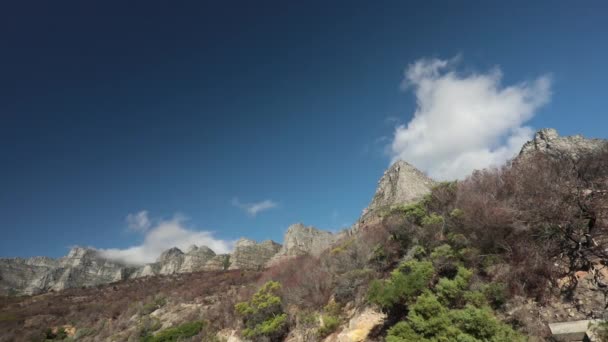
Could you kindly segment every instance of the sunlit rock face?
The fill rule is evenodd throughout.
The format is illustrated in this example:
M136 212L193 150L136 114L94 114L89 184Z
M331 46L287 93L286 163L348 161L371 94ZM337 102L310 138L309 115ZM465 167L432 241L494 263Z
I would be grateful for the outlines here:
M422 172L407 162L399 160L392 164L384 173L378 182L375 193L368 207L364 209L360 218L351 228L347 233L354 234L365 224L373 224L381 219L382 213L394 206L413 203L423 198L437 183Z
M236 242L234 251L231 256L229 269L260 269L264 268L266 264L274 255L278 253L282 246L274 241L268 240L258 243L252 240L244 238L242 238Z
M283 245L277 254L268 262L268 266L275 265L280 262L301 255L308 255L317 256L327 249L338 239L339 235L326 231L320 230L311 226L306 226L301 223L296 223L289 227L285 235Z
M370 204L364 211L363 216L368 212L398 204L410 203L419 200L425 195L429 193L431 189L436 183L421 171L404 161L397 161L387 169L379 182L374 196Z
M75 247L65 257L54 259L45 257L21 258L12 258L0 259L0 291L15 294L30 294L43 292L51 290L60 290L71 287L84 286L92 286L120 280L129 275L130 268L112 261L100 258L95 250L87 248Z
M592 154L605 147L608 141L603 139L589 139L580 135L568 136L560 136L556 130L551 128L544 128L537 132L532 140L524 144L519 155L524 157L532 154L536 152L540 152L555 156L562 156L577 159L584 155Z

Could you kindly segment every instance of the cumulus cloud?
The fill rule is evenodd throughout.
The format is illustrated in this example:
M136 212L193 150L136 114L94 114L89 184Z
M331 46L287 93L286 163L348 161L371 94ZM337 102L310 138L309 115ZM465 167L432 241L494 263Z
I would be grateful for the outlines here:
M177 216L169 220L162 220L151 226L145 233L144 241L141 244L123 249L98 249L99 253L106 258L119 261L130 264L139 265L147 263L154 262L163 251L173 247L177 247L185 251L187 247L193 244L200 246L204 245L210 248L217 253L227 253L231 251L235 241L228 241L215 238L212 232L195 230L187 227L183 217Z
M149 218L148 211L144 210L137 213L127 214L126 220L127 226L129 230L137 232L144 232L148 230L151 226L151 222Z
M259 202L247 203L242 203L237 199L239 198L235 198L231 201L233 205L243 210L251 216L255 217L260 212L275 208L278 206L278 203L271 200L264 200Z
M406 125L400 125L396 127L390 149L390 153L393 162L400 159L407 161L427 172L430 176L440 180L461 179L475 170L500 165L517 153L525 141L529 140L533 132L525 123L532 118L536 111L551 99L551 80L547 74L534 80L507 86L501 85L502 75L499 67L484 73L457 73L456 68L457 60L421 59L407 67L402 88L414 91L417 106L412 120Z

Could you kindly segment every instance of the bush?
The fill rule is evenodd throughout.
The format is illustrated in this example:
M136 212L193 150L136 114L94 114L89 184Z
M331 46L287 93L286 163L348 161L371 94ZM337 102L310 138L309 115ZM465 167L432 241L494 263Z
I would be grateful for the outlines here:
M157 296L157 297L150 301L144 304L141 310L141 314L143 315L147 315L166 305L167 301L164 297Z
M454 279L442 278L440 279L435 288L436 292L443 303L447 305L456 305L461 298L464 291L468 288L470 279L472 275L471 271L463 267L459 267L456 275Z
M63 340L67 338L67 333L64 327L60 327L56 329L50 329L52 328L47 329L46 333L45 333L47 341L48 340Z
M281 284L275 281L269 281L260 288L253 296L251 300L239 303L235 305L235 309L238 314L242 316L246 327L243 331L243 335L247 338L251 338L266 337L272 340L280 340L287 331L288 322L287 321L287 315L283 312L282 305L282 300L280 296L281 288Z
M320 337L324 337L330 334L336 330L339 326L341 322L342 309L340 304L332 301L325 306L323 310L322 320L322 324L317 331L317 335Z
M436 296L428 291L419 296L409 312L406 320L398 323L389 329L386 341L391 342L422 341L525 341L524 337L517 333L509 326L498 321L488 309L467 306L463 309L455 309L451 310L442 305Z
M483 293L490 304L494 308L500 308L506 303L507 299L507 294L506 285L503 283L490 283L483 288Z
M187 338L195 336L201 332L205 325L203 321L196 321L182 324L178 326L166 329L161 331L154 336L148 335L142 338L142 342L167 342L178 341Z
M433 263L426 261L411 260L403 263L391 273L390 279L381 281L376 280L371 283L368 293L369 302L379 305L384 308L388 309L401 302L407 302L411 300L429 286L429 284L434 274Z
M338 328L340 324L340 320L339 317L334 316L330 315L323 315L322 318L322 324L320 328L319 326L317 333L319 337L325 337L332 333Z

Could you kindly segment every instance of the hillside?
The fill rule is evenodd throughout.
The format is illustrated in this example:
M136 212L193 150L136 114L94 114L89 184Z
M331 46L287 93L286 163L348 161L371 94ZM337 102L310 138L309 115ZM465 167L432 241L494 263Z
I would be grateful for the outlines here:
M75 248L64 258L0 259L0 324L0 341L61 340L96 341L340 341L490 341L549 340L548 323L591 319L606 320L608 285L608 142L602 140L559 136L555 130L543 129L524 145L519 155L502 168L478 171L462 181L437 183L403 160L392 164L379 181L376 193L358 221L348 230L336 235L297 223L288 228L283 244L240 239L231 255L218 255L206 246L193 246L185 251L175 248L165 251L154 264L128 265L106 259L94 249Z

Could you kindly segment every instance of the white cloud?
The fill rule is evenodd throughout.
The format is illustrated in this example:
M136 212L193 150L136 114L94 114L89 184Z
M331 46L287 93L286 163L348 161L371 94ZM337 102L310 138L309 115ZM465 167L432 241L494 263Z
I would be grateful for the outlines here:
M271 200L264 200L259 202L249 203L242 203L237 199L239 198L235 198L231 201L233 205L243 210L250 215L255 217L260 212L275 208L278 206L278 203Z
M151 222L148 215L148 211L144 210L137 213L128 214L126 218L126 222L129 230L137 232L144 232L148 230L151 226Z
M130 264L134 264L138 265L147 263L154 262L163 251L173 247L177 247L185 251L187 247L193 244L200 246L207 246L217 253L227 253L232 250L235 241L228 241L215 238L212 232L194 230L185 226L185 218L177 216L170 220L160 221L148 230L146 231L143 243L124 249L98 249L101 255L109 259L121 261Z
M525 82L509 86L501 85L502 74L499 68L483 73L462 74L454 71L458 58L450 60L430 59L421 59L408 66L405 72L404 89L412 89L416 97L417 107L412 120L407 124L396 127L390 149L392 162L401 159L411 163L438 180L461 179L475 170L500 165L517 153L524 142L532 136L532 128L523 125L533 117L538 108L547 103L551 96L551 81L549 76L544 75L531 82Z

